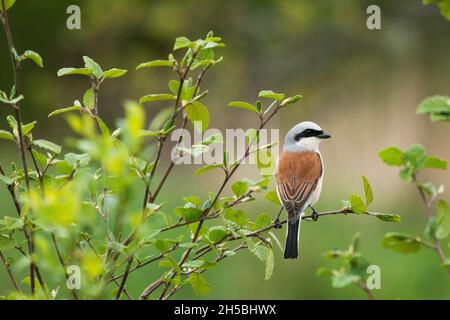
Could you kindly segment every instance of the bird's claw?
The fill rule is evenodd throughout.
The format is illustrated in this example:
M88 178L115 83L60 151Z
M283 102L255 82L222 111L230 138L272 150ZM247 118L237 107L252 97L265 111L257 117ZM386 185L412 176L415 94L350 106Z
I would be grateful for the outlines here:
M318 213L317 212L313 212L311 217L313 221L317 221L319 217Z
M281 229L282 227L282 225L279 219L277 218L274 222L274 228L277 229Z

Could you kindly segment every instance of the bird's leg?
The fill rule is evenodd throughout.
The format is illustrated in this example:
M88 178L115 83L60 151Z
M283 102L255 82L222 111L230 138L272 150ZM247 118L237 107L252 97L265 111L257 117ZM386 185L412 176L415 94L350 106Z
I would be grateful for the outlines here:
M281 209L278 214L276 220L274 222L274 226L275 224L274 228L277 229L281 229L282 227L282 225L279 219L281 214L284 209L284 207L281 207Z
M316 210L311 206L310 207L312 211L312 215L311 218L315 221L317 221L319 216Z

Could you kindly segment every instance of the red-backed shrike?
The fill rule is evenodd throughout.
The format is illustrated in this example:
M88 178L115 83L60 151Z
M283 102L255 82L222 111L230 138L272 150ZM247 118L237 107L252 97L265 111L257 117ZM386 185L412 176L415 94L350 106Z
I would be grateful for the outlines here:
M284 208L287 212L288 217L286 241L284 256L285 259L294 259L298 257L298 242L300 231L301 216L306 208L310 207L313 213L313 219L317 221L317 213L312 206L318 201L322 187L324 169L321 155L319 151L319 145L322 140L330 138L330 134L326 133L316 124L312 122L302 122L293 127L286 135L285 141L282 152L278 160L276 174L277 190L278 196Z

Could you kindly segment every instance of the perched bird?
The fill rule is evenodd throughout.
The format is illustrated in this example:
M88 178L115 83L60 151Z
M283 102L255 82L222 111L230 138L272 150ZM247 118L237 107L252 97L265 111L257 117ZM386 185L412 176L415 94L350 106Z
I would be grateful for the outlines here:
M317 213L312 206L318 201L322 187L324 169L321 155L319 151L319 145L322 139L327 139L331 137L328 133L324 132L317 124L308 121L297 124L289 131L286 136L282 152L279 157L276 172L277 194L288 216L287 230L284 259L294 259L298 257L298 242L300 231L301 216L306 208L310 207L313 213L312 218L316 221L318 217ZM279 224L279 217L283 208L282 208L276 220Z

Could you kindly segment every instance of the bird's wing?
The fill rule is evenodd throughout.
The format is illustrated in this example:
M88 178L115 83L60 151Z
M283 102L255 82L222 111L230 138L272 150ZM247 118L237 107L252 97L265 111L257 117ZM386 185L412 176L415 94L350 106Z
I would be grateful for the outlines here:
M283 152L280 156L278 163L277 173L276 177L278 194L282 203L288 214L288 218L292 219L299 216L305 208L306 204L312 193L316 188L319 180L322 175L322 164L320 154L313 152Z

